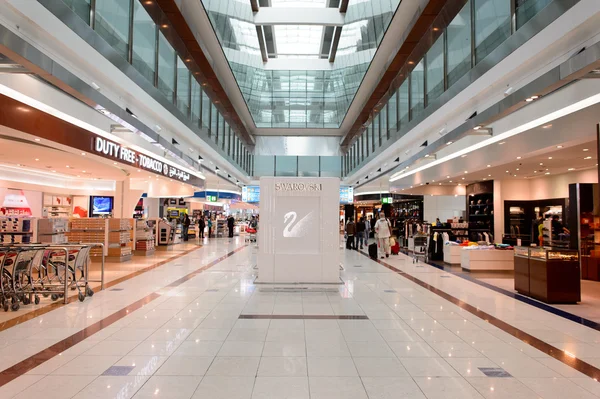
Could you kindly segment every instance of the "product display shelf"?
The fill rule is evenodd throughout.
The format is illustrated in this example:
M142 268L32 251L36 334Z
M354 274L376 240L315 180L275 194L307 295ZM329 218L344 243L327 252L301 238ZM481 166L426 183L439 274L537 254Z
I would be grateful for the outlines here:
M132 245L134 238L133 223L133 219L108 219L108 226L109 230L108 235L108 255L106 260L110 262L124 262L132 259L133 252Z
M547 303L576 303L581 301L581 286L580 277L579 254L577 250L560 249L540 247L515 247L515 291Z
M136 224L135 245L134 255L139 256L149 256L155 254L155 240L154 229L149 224L148 220L136 220Z
M69 218L43 218L37 220L38 232L38 237L37 241L41 243L56 244L64 244L68 242L69 222Z
M482 249L473 249L463 248L461 252L461 267L466 270L471 271L509 271L514 270L514 250Z
M29 244L37 241L37 226L36 219L31 217L17 216L6 216L4 217L0 217L0 244Z
M104 252L105 257L108 253L108 219L100 218L74 218L71 219L69 231L66 234L69 242L102 243L105 245ZM102 248L98 247L90 249L90 256L97 257L102 255Z

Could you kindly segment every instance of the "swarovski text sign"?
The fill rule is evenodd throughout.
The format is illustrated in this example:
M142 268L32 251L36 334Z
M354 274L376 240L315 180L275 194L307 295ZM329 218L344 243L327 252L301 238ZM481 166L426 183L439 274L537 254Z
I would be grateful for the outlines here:
M322 184L314 183L275 183L275 191L284 191L305 192L309 192L322 191Z
M188 182L190 179L190 174L178 168L156 159L140 153L134 150L124 147L117 143L111 141L97 135L94 141L94 152L98 154L142 169L161 174L169 178L176 179L183 182Z

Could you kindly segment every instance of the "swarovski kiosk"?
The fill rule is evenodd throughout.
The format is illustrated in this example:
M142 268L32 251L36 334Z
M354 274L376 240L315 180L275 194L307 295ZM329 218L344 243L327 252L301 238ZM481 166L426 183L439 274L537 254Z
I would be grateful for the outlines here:
M306 284L340 284L338 214L340 186L339 178L302 178L262 177L260 181L260 222L258 232L258 277L255 283L270 284Z

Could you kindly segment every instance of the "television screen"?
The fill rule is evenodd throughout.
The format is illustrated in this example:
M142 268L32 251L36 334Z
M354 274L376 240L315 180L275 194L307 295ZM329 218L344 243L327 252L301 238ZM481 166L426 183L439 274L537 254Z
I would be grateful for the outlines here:
M92 212L92 215L103 215L110 214L113 209L113 197L92 196L90 199Z
M179 217L179 211L177 210L171 210L169 213L169 215L170 217L175 218Z

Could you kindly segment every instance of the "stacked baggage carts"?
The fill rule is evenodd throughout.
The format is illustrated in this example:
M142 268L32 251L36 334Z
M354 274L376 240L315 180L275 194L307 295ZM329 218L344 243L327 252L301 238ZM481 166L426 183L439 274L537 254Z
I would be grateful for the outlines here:
M94 292L89 285L90 282L100 282L103 289L104 271L104 256L102 256L101 275L101 280L89 280L89 256L91 248L104 245L102 244L70 244L57 246L40 244L0 246L0 307L6 311L11 310L16 311L23 305L40 304L40 296L49 297L54 301L63 298L66 304L69 290L78 290L78 300L84 301L87 296L92 296Z

